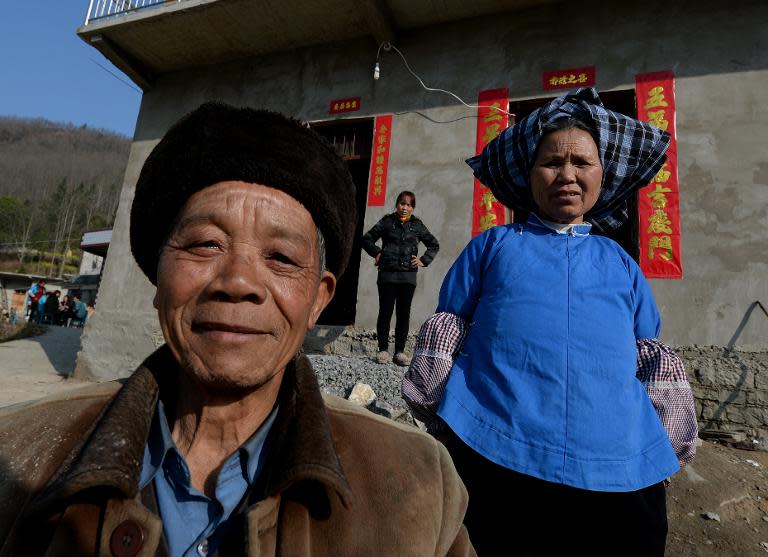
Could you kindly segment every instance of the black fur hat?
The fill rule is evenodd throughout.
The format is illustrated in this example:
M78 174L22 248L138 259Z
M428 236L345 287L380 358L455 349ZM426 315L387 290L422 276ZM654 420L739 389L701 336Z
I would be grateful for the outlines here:
M156 273L160 250L179 211L194 193L221 181L240 181L268 186L285 192L300 202L310 213L325 239L327 268L338 277L344 272L350 255L356 224L355 188L346 165L327 141L297 121L270 111L235 107L215 101L204 104L184 117L169 130L147 158L138 180L131 212L130 227L131 250L139 266L154 285L157 281Z

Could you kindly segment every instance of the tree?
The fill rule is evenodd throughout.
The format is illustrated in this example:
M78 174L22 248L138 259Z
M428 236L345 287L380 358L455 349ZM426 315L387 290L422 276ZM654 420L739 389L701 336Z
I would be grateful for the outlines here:
M128 138L106 131L55 123L40 119L9 118L0 116L0 205L0 248L17 252L20 267L28 260L36 261L39 271L62 274L68 259L64 254L78 250L80 232L86 229L110 226L114 220L130 145Z
M22 255L22 263L24 253L31 229L31 212L29 206L19 199L11 196L0 197L0 247L15 251L18 250Z

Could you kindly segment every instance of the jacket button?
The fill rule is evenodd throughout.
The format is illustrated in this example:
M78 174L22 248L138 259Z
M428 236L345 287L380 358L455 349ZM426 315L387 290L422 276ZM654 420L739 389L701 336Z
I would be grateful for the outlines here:
M110 549L113 556L118 557L133 557L138 554L144 543L144 532L138 523L132 520L126 520L119 524L112 533L110 540Z

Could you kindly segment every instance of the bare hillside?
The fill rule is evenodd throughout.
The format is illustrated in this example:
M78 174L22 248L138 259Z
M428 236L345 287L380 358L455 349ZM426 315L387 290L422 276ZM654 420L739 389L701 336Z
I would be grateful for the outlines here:
M130 145L129 138L109 131L52 122L42 119L29 119L0 116L0 269L6 270L60 275L76 263L79 236L83 229L111 226L117 206Z
M130 141L127 137L108 131L52 122L42 119L26 119L10 117L0 117L0 196L13 196L27 201L51 192L63 178L72 184L82 183L94 183L110 191L119 190L128 156Z

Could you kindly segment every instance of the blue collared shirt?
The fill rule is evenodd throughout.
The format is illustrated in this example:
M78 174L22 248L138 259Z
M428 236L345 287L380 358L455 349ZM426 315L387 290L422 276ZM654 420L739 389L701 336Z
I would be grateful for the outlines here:
M172 438L162 401L158 401L156 412L145 449L139 486L141 490L154 480L159 512L163 521L165 537L171 557L204 557L215 552L232 514L259 475L266 452L264 448L266 439L277 414L277 406L257 431L234 453L227 459L218 474L215 491L215 499L211 499L192 487L189 469Z

